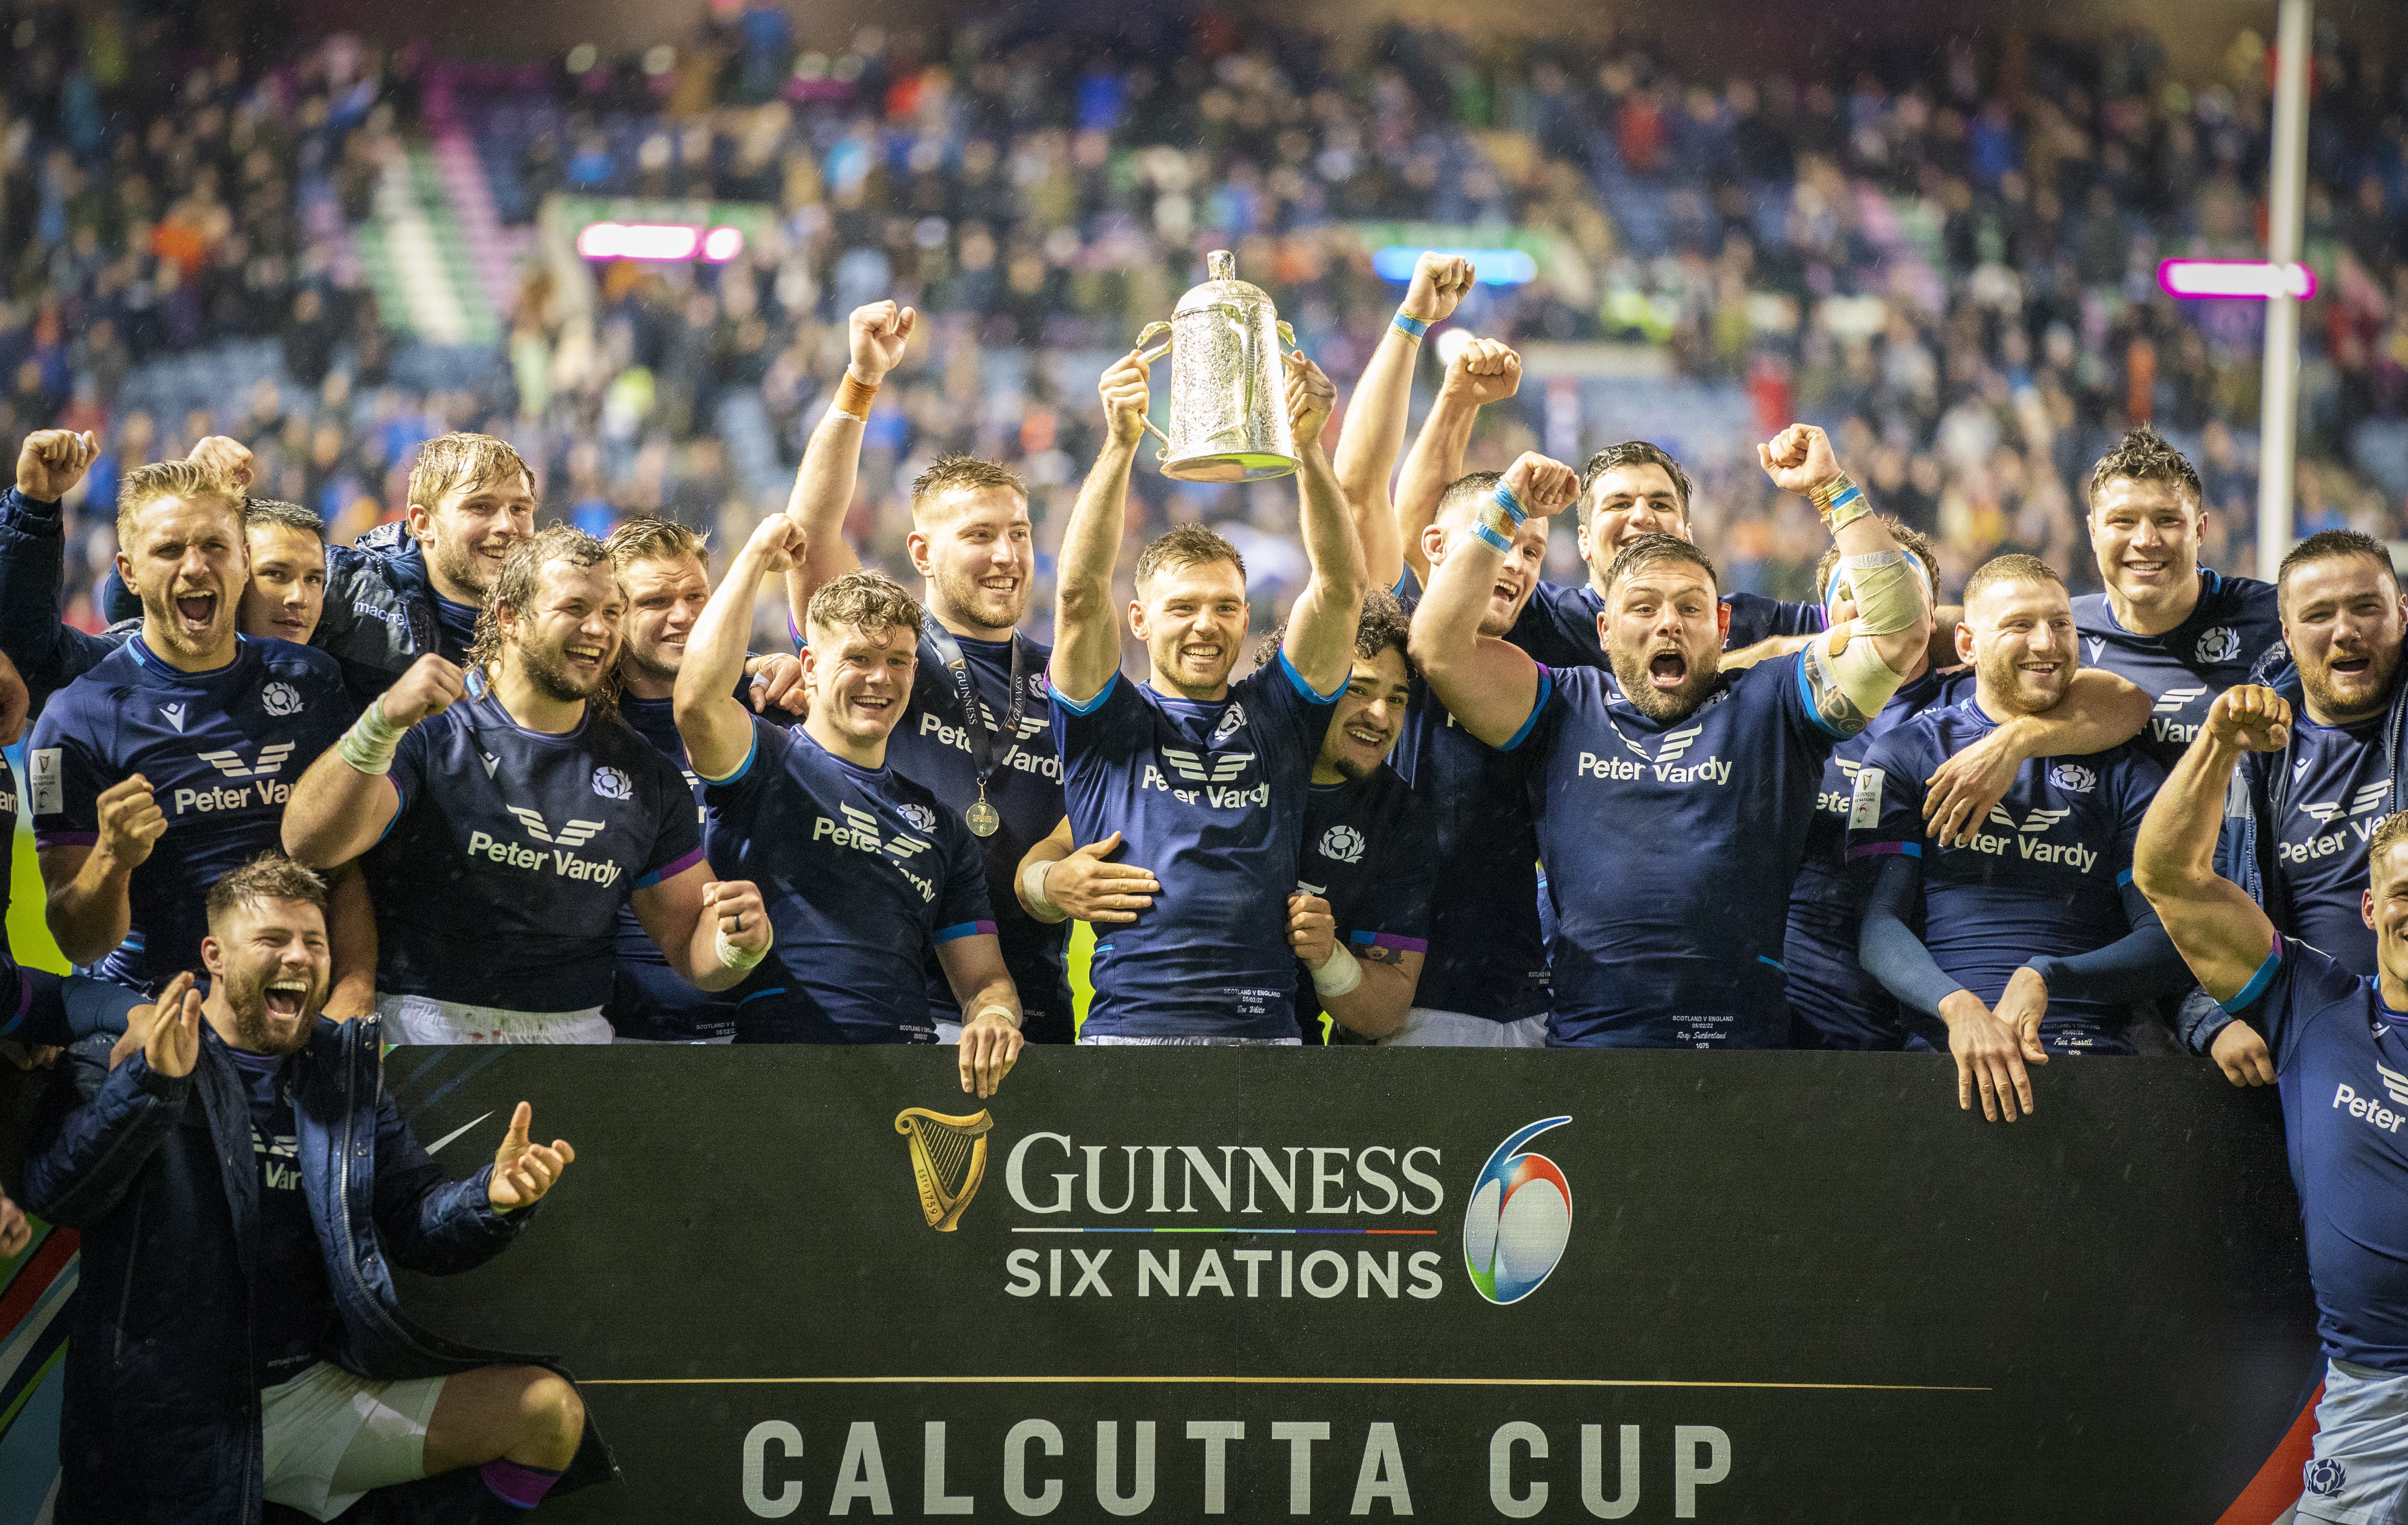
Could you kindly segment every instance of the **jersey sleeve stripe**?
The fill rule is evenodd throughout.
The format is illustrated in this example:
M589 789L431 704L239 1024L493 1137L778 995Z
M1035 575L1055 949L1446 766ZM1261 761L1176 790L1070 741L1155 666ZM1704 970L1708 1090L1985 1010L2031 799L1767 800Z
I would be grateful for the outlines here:
M788 987L780 986L765 988L747 995L736 1003L739 1007L765 998L785 995Z
M697 774L708 785L724 786L737 783L746 776L756 758L759 745L759 731L755 728L750 732L748 750L741 765L731 773L718 777L703 774L697 769Z
M933 935L933 941L941 943L967 937L982 935L992 936L997 935L997 924L992 921L970 921L937 929Z
M1093 696L1083 702L1072 699L1054 683L1049 673L1047 680L1047 688L1054 700L1074 714L1086 715L1099 708L1113 691L1121 676L1116 669L1107 680L1104 685Z
M1921 857L1922 844L1910 842L1885 842L1867 843L1849 847L1844 856L1851 861L1864 857L1887 855L1900 855L1912 857Z
M2242 989L2228 1000L2219 1001L2218 1005L2229 1014L2237 1015L2257 1001L2264 993L2279 971L2283 950L2281 935L2277 933L2268 956Z
M705 850L697 846L672 862L635 881L632 887L638 889L652 887L675 877L697 864L706 861Z
M1800 653L1794 667L1804 713L1816 728L1839 740L1845 741L1850 739L1849 733L1839 730L1826 720L1817 702L1807 670L1806 654Z
M2117 873L2115 883L2119 888L2131 883L2134 877L2132 870L2128 869Z
M1367 930L1357 930L1350 933L1349 942L1355 945L1383 947L1401 952L1426 953L1428 944L1426 940L1382 932L1378 933Z
M1554 685L1552 670L1545 664L1536 664L1538 668L1539 681L1534 701L1529 713L1515 733L1497 750L1500 751L1512 751L1517 748L1527 737L1550 700Z
M35 833L37 849L48 849L59 847L90 846L97 843L98 831L69 831L45 830Z
M1315 691L1304 679L1289 660L1283 646L1278 653L1279 665L1297 692L1312 703L1324 705L1334 703L1344 691L1351 677L1351 666L1333 689L1326 695Z

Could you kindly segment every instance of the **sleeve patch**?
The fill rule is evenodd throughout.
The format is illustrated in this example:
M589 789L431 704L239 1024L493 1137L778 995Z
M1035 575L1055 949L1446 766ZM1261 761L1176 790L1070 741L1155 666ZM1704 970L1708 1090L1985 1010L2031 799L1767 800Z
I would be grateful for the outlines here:
M1885 770L1868 766L1859 769L1856 775L1848 821L1850 829L1867 829L1876 827L1881 820L1883 792L1885 782Z
M61 813L64 809L63 785L63 753L60 747L32 749L28 754L32 813L38 815Z

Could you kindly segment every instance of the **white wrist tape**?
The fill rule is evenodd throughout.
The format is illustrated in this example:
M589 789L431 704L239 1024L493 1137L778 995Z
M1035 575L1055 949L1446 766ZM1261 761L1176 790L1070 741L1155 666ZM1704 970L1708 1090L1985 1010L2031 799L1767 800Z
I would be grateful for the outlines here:
M1844 556L1841 559L1856 606L1856 630L1861 634L1877 636L1899 632L1914 625L1926 612L1922 580L1909 569L1909 556L1902 551L1893 550L1862 555Z
M393 726L383 716L380 695L363 710L351 727L339 739L336 750L344 762L363 774L388 774L399 742L408 727Z
M1019 882L1023 898L1031 913L1040 920L1050 923L1057 923L1065 919L1068 914L1046 898L1042 890L1047 872L1057 859L1028 863L1023 868Z
M998 1004L991 1003L983 1007L970 1019L974 1022L982 1019L992 1014L1000 1019L1007 1026L1018 1030L1021 1019L1008 1008Z
M724 927L715 928L715 943L717 956L724 967L740 971L750 971L763 962L768 955L768 947L752 951L734 944L729 941Z
M1343 997L1360 986L1363 976L1360 963L1346 946L1340 944L1334 948L1331 957L1319 969L1311 972L1316 992L1326 999Z

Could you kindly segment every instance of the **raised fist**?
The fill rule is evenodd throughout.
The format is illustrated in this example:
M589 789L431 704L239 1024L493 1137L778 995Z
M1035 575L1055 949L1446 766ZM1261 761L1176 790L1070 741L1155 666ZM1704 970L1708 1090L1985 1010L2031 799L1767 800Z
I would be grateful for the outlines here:
M1580 485L1577 473L1568 466L1534 452L1526 452L1507 469L1500 483L1513 492L1527 514L1536 517L1549 516L1570 505L1579 496Z
M98 453L96 439L92 434L57 429L37 430L25 438L18 459L16 484L21 495L35 501L56 502L76 485Z
M2245 683L2223 691L2211 705L2204 723L2211 737L2246 751L2277 752L2286 745L2293 713L2287 701L2272 688Z
M1451 316L1472 285L1475 272L1470 262L1461 256L1425 252L1417 259L1401 309L1405 315L1426 324L1436 324Z
M251 451L238 440L223 436L210 436L200 440L188 454L187 460L211 468L236 486L248 489L253 482L253 456Z
M889 299L858 307L850 314L848 327L849 370L863 385L875 385L901 361L915 322L915 310Z
M1440 388L1447 394L1462 396L1478 407L1512 397L1517 391L1522 369L1519 354L1500 340L1475 338L1458 352L1448 367Z
M1286 404L1298 448L1318 444L1336 403L1336 386L1316 364L1296 352L1284 356L1287 369Z
M1803 496L1839 474L1840 468L1828 438L1819 426L1795 423L1759 449L1759 463L1777 487Z
M768 515L756 526L742 554L759 557L761 571L767 574L781 573L801 564L807 551L808 534L790 514L781 512Z
M1149 363L1142 358L1143 352L1134 350L1106 370L1099 381L1098 389L1111 439L1122 446L1133 446L1143 436L1150 405Z
M465 677L460 668L442 656L431 653L423 655L377 700L386 724L406 728L444 711L465 695Z

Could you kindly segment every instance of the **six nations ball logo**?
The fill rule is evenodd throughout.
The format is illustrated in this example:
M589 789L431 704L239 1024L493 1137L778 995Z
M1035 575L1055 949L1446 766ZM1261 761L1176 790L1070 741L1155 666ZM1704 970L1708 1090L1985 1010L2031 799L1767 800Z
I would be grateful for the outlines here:
M1572 1214L1571 1192L1562 1170L1545 1155L1515 1153L1541 1133L1570 1122L1570 1116L1555 1116L1526 1125L1498 1144L1476 1177L1465 1210L1464 1252L1469 1277L1484 1300L1501 1305L1516 1302L1535 1292L1559 1262L1568 1244Z

